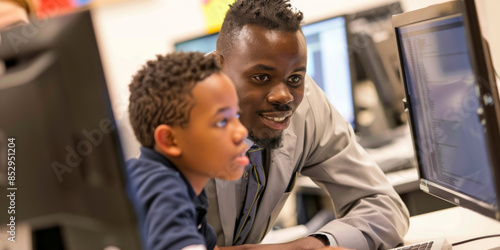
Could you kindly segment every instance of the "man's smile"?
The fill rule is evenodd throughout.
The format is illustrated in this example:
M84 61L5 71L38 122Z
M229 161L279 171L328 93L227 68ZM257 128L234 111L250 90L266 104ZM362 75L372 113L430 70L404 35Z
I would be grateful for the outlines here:
M261 120L264 124L272 129L277 130L283 130L287 128L289 126L290 122L290 118L293 113L292 111L277 111L275 112L268 112L260 113L259 116Z

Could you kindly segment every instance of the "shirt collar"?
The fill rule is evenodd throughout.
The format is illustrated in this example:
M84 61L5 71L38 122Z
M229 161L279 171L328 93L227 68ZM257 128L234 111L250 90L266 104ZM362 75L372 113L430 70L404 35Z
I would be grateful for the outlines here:
M247 138L244 139L244 143L248 146L247 151L255 144L252 140L247 137Z

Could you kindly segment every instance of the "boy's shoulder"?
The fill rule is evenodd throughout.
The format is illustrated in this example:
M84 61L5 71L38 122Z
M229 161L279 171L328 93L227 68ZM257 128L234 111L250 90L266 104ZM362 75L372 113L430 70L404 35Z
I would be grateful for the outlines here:
M181 193L185 196L190 197L189 187L179 172L173 164L168 161L165 157L151 149L141 149L141 156L136 159L131 159L126 162L126 170L130 183L131 181L132 186L139 190L147 190L150 192L160 192Z
M138 158L131 159L126 162L127 173L128 171L132 175L148 173L150 174L154 174L156 173L168 176L172 176L174 178L181 178L179 172L174 165L165 158L158 153L154 152L149 152L145 155L143 148L141 151L141 156Z
M209 241L211 248L215 247L216 238L215 234L204 218L198 214L199 208L204 209L208 206L205 195L200 198L194 192L184 177L166 157L151 149L141 148L141 156L136 159L127 160L126 165L131 199L138 215L140 227L150 248L159 249L180 249L192 245L202 245ZM199 231L200 224L204 231ZM198 220L203 218L203 221Z
M131 159L126 162L127 171L131 177L135 177L141 175L160 175L165 178L172 179L177 179L181 180L179 172L174 168L172 168L160 162L148 159L143 159L137 158L139 159Z
M141 157L137 158L130 159L126 161L126 167L127 171L132 173L140 171L142 172L147 171L162 172L167 175L178 176L180 177L179 172L175 167L162 161L152 158L144 157L142 154Z

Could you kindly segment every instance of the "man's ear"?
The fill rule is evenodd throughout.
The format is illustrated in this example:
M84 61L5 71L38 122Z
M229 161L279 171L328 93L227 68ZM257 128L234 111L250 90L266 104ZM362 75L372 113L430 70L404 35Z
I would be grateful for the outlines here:
M174 128L170 126L165 124L160 124L155 130L154 134L154 138L156 143L156 147L165 154L173 157L177 157L181 155L182 151L179 146Z
M224 62L225 64L224 58L218 51L214 51L210 54L212 54L218 58L219 62L220 63L223 68L224 66Z

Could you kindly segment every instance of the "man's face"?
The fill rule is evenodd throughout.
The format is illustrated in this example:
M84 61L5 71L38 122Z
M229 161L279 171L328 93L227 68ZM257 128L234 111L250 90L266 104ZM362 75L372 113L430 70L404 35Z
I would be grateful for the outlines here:
M190 171L189 176L213 177L228 180L234 180L240 178L248 162L248 158L244 154L249 147L243 141L247 134L247 130L240 122L238 118L238 100L235 87L229 78L225 74L219 73L211 75L202 81L196 84L192 91L192 96L195 103L190 113L189 121L186 127L174 127L178 144L182 151L182 155L174 162L180 166L183 166L183 171Z
M249 137L255 142L266 148L275 148L279 147L283 130L289 126L291 116L303 99L304 86L307 58L307 52L305 39L301 31L293 32L270 30L260 26L252 25L245 25L233 41L232 47L223 59L223 70L231 79L235 85L239 96L241 113L240 119L249 131Z

